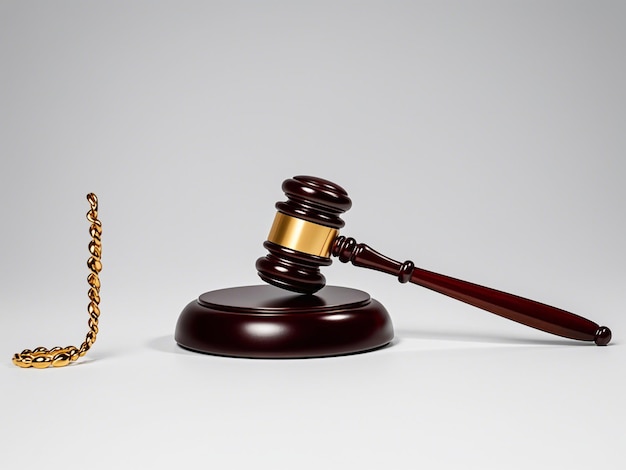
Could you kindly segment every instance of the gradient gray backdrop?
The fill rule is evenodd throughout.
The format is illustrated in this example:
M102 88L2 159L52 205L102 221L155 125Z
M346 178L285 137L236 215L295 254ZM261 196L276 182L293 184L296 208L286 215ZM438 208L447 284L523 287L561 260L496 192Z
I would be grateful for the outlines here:
M0 403L1 417L0 462L4 468L119 467L202 464L208 468L583 468L595 465L624 466L624 335L626 119L626 3L616 1L442 2L120 2L0 2L0 193L2 200L0 243ZM342 184L354 200L343 232L395 258L414 260L418 266L536 299L583 315L614 329L614 345L604 349L571 343L521 326L381 274L337 264L325 270L329 283L365 289L388 307L398 336L392 347L365 355L306 361L255 361L195 355L176 348L172 335L179 311L200 293L217 288L259 283L254 267L273 217L283 178L310 173ZM79 364L62 370L24 371L10 365L11 354L27 347L77 344L86 332L87 191L99 194L104 232L101 332L93 349Z

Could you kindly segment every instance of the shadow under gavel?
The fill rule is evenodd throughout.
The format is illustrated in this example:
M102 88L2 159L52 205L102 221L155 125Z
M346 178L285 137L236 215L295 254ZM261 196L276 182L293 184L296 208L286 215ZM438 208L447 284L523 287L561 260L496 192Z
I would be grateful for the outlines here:
M591 341L600 346L607 345L611 339L610 329L577 315L545 304L504 292L415 267L412 261L399 262L382 255L367 245L339 235L339 229L345 225L340 215L351 207L351 201L344 189L334 183L320 178L307 176L296 176L283 182L282 188L289 200L276 203L277 214L264 246L269 254L257 260L256 267L260 277L268 283L287 290L304 294L313 294L325 286L325 279L320 270L320 266L327 266L332 263L331 256L336 257L342 262L395 275L401 283L413 283L522 324L563 337L584 341Z

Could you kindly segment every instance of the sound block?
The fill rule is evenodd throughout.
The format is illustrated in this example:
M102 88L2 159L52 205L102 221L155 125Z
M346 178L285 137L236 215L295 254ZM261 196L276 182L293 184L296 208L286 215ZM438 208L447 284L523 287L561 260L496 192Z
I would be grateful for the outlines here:
M295 294L269 285L256 285L217 290L205 293L187 305L180 314L176 327L175 340L181 347L197 352L228 356L254 358L298 358L332 356L368 351L388 344L393 338L393 328L391 320L384 306L362 291L343 287L327 286L314 295Z

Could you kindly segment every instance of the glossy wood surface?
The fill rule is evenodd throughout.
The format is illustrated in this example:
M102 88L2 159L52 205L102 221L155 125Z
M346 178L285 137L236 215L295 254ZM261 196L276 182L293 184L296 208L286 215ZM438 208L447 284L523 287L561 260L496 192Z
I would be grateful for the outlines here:
M291 216L329 227L340 229L346 224L339 216L351 208L352 203L346 191L340 186L322 178L307 176L295 176L284 181L281 188L287 197L287 201L277 202L275 206L278 211Z
M295 176L284 181L281 188L287 197L287 201L280 201L275 204L276 209L283 214L328 227L339 229L345 225L340 215L351 208L352 203L345 190L340 186L322 178L307 176ZM323 288L326 282L324 275L320 271L320 266L329 266L332 262L331 258L312 255L278 245L266 240L263 245L268 251L267 255L258 259L256 263L257 272L263 281L280 288L301 293L313 294Z
M269 285L259 285L217 290L205 293L185 307L180 315L176 326L175 339L180 346L194 351L218 355L254 358L298 358L332 356L367 351L384 346L393 339L393 328L391 320L385 308L363 291L340 287L328 286L317 295L305 295L290 293Z
M349 262L356 266L368 268L395 275L401 283L411 282L506 318L528 326L560 336L583 341L593 341L598 345L607 345L611 339L610 329L578 315L538 302L511 294L415 267L412 261L399 262L380 254L367 245L357 243L354 239L339 236L333 245L332 254L345 263Z
M274 286L294 292L311 294L320 290L326 283L326 279L320 271L320 266L328 266L332 263L332 259L299 252L276 244L266 240L263 245L268 251L267 255L258 259L256 263L257 271L262 280Z
M610 329L575 314L538 302L415 267L412 261L398 262L379 253L364 244L359 244L352 238L338 236L331 247L331 256L337 257L343 262L350 262L354 265L393 274L403 283L410 282L427 288L522 324L564 337L585 341L593 341L598 345L607 345L611 339ZM351 200L343 188L327 180L309 176L298 176L284 181L282 188L289 201L276 203L276 208L291 216L338 229L345 224L338 216L351 207ZM312 294L323 288L326 281L319 268L331 264L331 259L302 253L267 241L263 245L268 251L267 256L257 259L256 266L260 277L266 282L278 287L296 292Z

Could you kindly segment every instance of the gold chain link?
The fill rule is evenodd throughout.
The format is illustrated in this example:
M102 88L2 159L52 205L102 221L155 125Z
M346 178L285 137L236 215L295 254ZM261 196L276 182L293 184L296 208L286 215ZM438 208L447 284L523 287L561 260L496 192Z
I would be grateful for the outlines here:
M102 225L98 217L98 200L96 194L88 193L87 198L91 209L85 214L90 224L89 232L92 238L89 244L90 257L88 258L87 265L90 271L87 280L90 287L88 292L89 302L88 307L89 319L88 324L89 330L84 341L80 347L68 346L64 348L56 347L48 350L44 347L38 347L33 350L26 349L18 354L14 354L12 361L16 366L24 368L32 367L42 369L50 366L57 367L65 366L83 356L91 347L95 341L98 330L98 323L100 312L99 306L100 300L100 280L98 275L102 268L101 260L102 246L101 241Z

